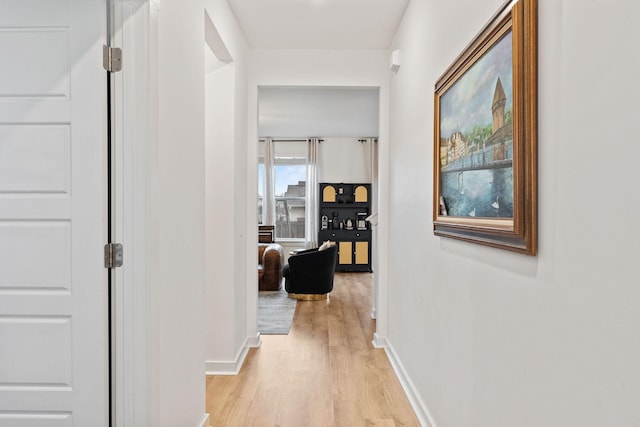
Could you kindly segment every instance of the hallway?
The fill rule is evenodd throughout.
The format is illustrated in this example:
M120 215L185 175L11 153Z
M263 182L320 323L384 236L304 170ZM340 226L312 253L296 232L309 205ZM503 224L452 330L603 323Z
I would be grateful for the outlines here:
M210 416L211 426L226 427L241 426L292 427L420 426L383 349L373 349L371 341L375 330L375 321L370 318L374 288L372 275L363 273L336 273L334 288L328 301L298 302L290 335L263 335L261 348L251 349L238 376L208 376L206 409Z

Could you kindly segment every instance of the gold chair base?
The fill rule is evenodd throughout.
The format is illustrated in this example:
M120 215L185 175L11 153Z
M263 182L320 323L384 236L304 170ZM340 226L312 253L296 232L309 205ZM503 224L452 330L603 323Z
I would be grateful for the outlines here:
M312 301L325 300L328 298L328 294L303 294L289 293L287 297L295 299L302 301Z

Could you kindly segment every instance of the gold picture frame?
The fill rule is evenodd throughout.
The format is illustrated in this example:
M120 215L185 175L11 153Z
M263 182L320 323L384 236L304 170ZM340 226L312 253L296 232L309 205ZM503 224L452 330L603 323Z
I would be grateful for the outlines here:
M511 0L504 4L438 80L435 85L433 228L435 235L453 238L532 255L537 254L537 0Z

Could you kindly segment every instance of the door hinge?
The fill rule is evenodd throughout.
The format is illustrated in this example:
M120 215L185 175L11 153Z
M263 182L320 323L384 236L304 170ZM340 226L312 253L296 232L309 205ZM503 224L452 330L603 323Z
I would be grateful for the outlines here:
M106 71L114 73L122 70L122 48L110 47L103 45L103 66Z
M104 246L104 265L107 269L119 267L123 266L123 245L118 243L109 243Z

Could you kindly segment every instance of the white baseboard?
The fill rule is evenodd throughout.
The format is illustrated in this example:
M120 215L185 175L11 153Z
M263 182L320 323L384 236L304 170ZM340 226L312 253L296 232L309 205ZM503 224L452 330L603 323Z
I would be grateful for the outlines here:
M250 348L255 348L260 347L261 343L260 335L258 334L254 337L247 337L234 360L224 361L206 361L205 363L206 375L237 375L239 372L245 360Z
M422 427L437 427L432 415L426 404L422 401L417 392L414 385L405 370L402 364L398 358L391 344L385 338L384 340L385 344L384 349L391 364L407 396Z
M197 427L210 427L209 418L209 414L207 413L206 415L205 413L201 421L198 425Z
M261 345L261 340L259 332L257 335L252 337L248 337L245 341L245 345L250 348L259 348Z
M386 348L388 344L386 338L380 336L376 333L374 333L374 337L372 341L374 348Z

